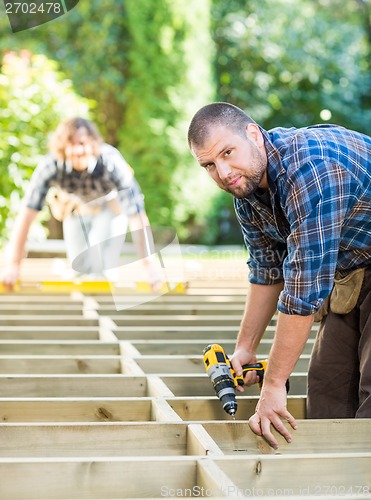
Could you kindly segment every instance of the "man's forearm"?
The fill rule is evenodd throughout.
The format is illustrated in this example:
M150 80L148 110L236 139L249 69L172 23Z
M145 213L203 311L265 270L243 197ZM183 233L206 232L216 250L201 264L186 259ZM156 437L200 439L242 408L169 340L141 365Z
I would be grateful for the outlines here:
M264 333L267 326L276 310L278 298L280 293L283 288L283 282L275 285L262 285L250 284L249 286L244 314L241 323L236 345L236 349L241 348L253 353L255 352Z
M283 385L292 372L301 354L309 336L313 322L314 315L307 316L291 315L287 315L283 313L278 313L278 319L274 341L269 356L269 362L264 381L266 385L275 386Z
M8 264L15 264L19 265L24 257L25 248L28 234L30 227L32 223L35 219L39 211L25 207L20 213L16 221L12 236L10 240L9 245L7 252L7 260Z
M148 260L152 259L155 252L155 248L154 243L152 232L148 218L145 212L141 212L129 218L130 229L132 233L133 241L136 247L138 254L145 264Z

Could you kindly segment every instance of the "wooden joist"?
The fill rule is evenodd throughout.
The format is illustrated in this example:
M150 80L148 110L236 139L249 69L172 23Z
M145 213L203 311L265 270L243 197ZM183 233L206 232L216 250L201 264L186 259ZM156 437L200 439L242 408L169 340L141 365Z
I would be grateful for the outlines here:
M65 375L0 375L0 398L15 398L19 397L23 398L48 397L50 398L59 397L142 397L147 396L147 380L145 376L135 376L124 374L118 374L110 375L104 374L100 375L96 374L92 375L88 374L84 375L79 374Z

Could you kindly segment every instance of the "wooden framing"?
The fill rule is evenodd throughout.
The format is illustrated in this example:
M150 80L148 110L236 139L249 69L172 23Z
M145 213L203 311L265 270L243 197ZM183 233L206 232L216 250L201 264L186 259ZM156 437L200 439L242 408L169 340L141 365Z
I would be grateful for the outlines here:
M5 423L50 422L48 423L73 422L138 422L155 420L153 406L153 399L149 397L110 397L101 398L100 397L73 397L53 398L43 397L34 398L30 397L24 398L4 398L0 399L0 422Z
M5 500L117 499L209 496L215 498L279 498L283 500L342 498L371 498L371 419L314 421L306 420L306 384L308 363L318 325L314 326L304 351L290 379L291 386L287 407L299 422L290 445L274 431L281 445L274 451L264 439L253 434L246 423L254 411L259 395L257 385L237 395L238 408L235 422L224 411L203 368L202 350L209 343L220 342L228 354L232 352L245 299L245 283L236 279L198 279L191 280L186 294L164 295L144 304L117 312L113 298L106 294L42 295L44 308L36 295L3 295L0 309L0 498ZM269 355L276 321L274 317L266 331L258 353L262 358ZM125 298L127 305L137 304L137 296L128 294ZM206 271L215 269L212 261Z
M201 375L185 374L169 374L159 375L164 382L176 396L188 397L197 396L211 396L215 394L209 379L206 374ZM290 376L290 395L304 395L306 391L307 376L306 373L295 373ZM259 394L259 389L257 385L246 388L245 393L251 396Z

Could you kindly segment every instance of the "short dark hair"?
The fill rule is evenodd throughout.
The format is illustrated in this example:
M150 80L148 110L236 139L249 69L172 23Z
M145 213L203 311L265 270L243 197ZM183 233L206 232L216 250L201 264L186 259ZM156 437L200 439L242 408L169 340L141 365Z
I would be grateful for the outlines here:
M192 119L188 131L188 142L190 149L192 146L202 146L208 137L212 126L223 126L232 130L239 135L245 136L246 123L247 124L256 122L241 109L231 104L223 102L214 102L199 109Z

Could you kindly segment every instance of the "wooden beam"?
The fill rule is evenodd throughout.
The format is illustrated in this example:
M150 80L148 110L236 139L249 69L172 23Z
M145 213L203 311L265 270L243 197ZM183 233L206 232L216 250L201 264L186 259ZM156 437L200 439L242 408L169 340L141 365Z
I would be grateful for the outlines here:
M0 459L1 495L5 500L17 500L21 499L34 500L89 499L139 498L175 496L182 491L185 495L197 485L197 461L192 457L112 457L104 459L99 457L92 457L85 459L60 458L36 459Z
M0 304L0 317L6 316L11 317L11 316L20 317L26 317L41 316L45 314L46 309L45 304L40 304L40 300L37 304L28 304L28 305L20 303L12 304ZM47 312L48 316L52 316L64 314L67 316L83 316L83 305L79 304L75 305L71 303L65 304L60 304L47 308Z
M24 340L28 341L33 340L60 340L64 341L69 340L99 340L99 330L98 326L73 326L75 327L56 325L54 327L41 325L37 325L31 326L26 324L21 326L0 326L0 340Z
M14 356L9 355L5 356L0 356L0 374L95 374L114 374L123 373L121 363L122 360L120 356L98 356L100 355L86 357L82 356L68 356L54 355L42 356L32 355ZM142 370L141 375L145 374Z
M229 316L239 314L242 318L243 310L243 305L225 304L214 304L210 305L206 304L176 304L164 304L160 307L156 304L151 303L141 304L135 307L125 309L125 317L140 315L146 317L148 316L155 317L160 315L167 316L183 315L192 316L215 315L213 314ZM114 319L118 316L122 316L123 312L108 306L100 306L97 310L99 314L112 317Z
M233 498L238 489L236 485L219 467L215 461L209 460L199 460L197 463L197 481L203 489L201 491L204 497L214 497L214 499L228 497Z
M110 342L82 340L61 341L25 340L14 341L12 340L2 340L0 343L0 351L1 355L6 356L11 355L15 356L20 355L38 355L42 356L55 355L59 356L74 355L87 356L92 355L111 356L120 354L120 347L118 342Z
M31 422L118 422L152 421L152 400L148 397L131 397L126 398L118 397L111 397L97 398L93 397L35 398L14 398L8 399L4 398L0 399L0 423Z
M205 373L205 369L202 356L187 356L181 355L157 356L145 355L147 356L136 357L135 360L145 373L150 374L190 374ZM294 372L307 372L308 369L309 359L308 355L302 355L299 359L295 367ZM260 355L257 359L262 359ZM0 370L1 368L1 361L0 363Z
M210 396L215 395L215 393L210 380L205 373L204 375L180 374L164 374L159 375L175 396L187 397L191 396ZM290 376L290 395L302 395L306 394L307 374L305 373L295 373ZM259 389L257 385L245 389L244 395L259 395Z
M182 422L182 420L178 414L173 410L166 400L162 398L152 398L152 405L151 420L158 422Z
M31 326L42 327L58 327L62 326L69 327L83 327L96 326L100 325L98 319L91 319L85 318L75 315L60 315L60 311L59 314L49 315L31 315L14 317L13 315L1 315L1 326L22 326L27 327Z
M203 426L199 424L189 424L187 427L187 455L201 455L212 456L216 455L219 456L224 454L216 443L205 430Z
M38 457L71 457L156 456L174 456L187 455L189 451L187 426L183 423L137 422L126 423L112 422L100 422L102 423L57 424L4 424L0 425L0 457L4 458L21 457L25 458Z
M255 436L245 423L233 422L233 421L221 423L217 422L207 422L202 425L225 454L232 455L265 454L288 455L293 453L310 454L361 452L369 452L371 448L371 419L354 419L324 420L298 420L298 429L293 431L289 424L284 423L294 438L289 445L273 428L273 432L279 443L279 450L272 449L263 438Z
M228 422L233 422L231 417L224 411L219 400L215 397L199 397L185 398L177 397L167 398L167 402L180 417L184 421L224 421L223 426ZM238 409L236 415L236 421L242 420L246 422L254 413L258 400L258 396L241 396L237 398L238 404ZM298 419L304 419L306 412L306 396L288 396L288 410Z
M0 398L20 397L24 398L47 397L128 397L142 397L147 395L147 382L146 377L134 376L122 374L112 375L35 375L31 376L15 375L0 375Z
M127 341L131 346L135 348L137 355L155 355L160 356L169 355L184 355L188 356L201 354L206 345L205 340L194 339L192 340L181 340L170 339L166 342L160 339L146 340L139 340ZM272 344L272 340L263 338L258 348L257 354L268 355L270 349ZM232 354L235 346L236 340L227 339L222 342L222 346L228 355ZM308 354L312 351L314 340L310 338L305 346L303 353Z
M150 316L133 315L133 316L118 315L114 317L115 324L119 327L144 326L148 324L152 326L182 326L186 323L191 326L197 327L202 326L233 326L238 327L241 321L241 315L232 315L226 316L222 314L219 317L215 315L191 316L193 315L176 315L170 316L166 315Z
M166 325L152 325L147 322L140 323L138 320L137 326L114 327L114 332L118 339L131 341L142 340L203 340L204 344L218 342L222 343L225 340L236 341L236 326L200 325L193 325L186 321L180 322L170 323ZM272 339L274 335L274 328L268 328L264 335L264 339ZM311 329L310 338L314 338L316 334L316 329Z
M185 295L176 295L166 294L158 297L154 297L151 303L159 308L168 305L177 305L181 304L188 305L192 304L196 305L201 304L218 304L222 306L225 304L230 304L234 305L239 304L243 306L246 300L246 297L242 295L238 295L222 293L218 295L214 293L207 295L203 295L197 296L197 294L188 295L188 291ZM115 303L111 296L105 295L97 295L93 295L98 304L102 307L115 308ZM137 297L128 295L125 300L128 304L130 303L137 304Z
M327 498L331 495L335 498L339 498L343 495L353 496L357 498L370 498L370 468L371 452L354 453L348 452L340 455L336 453L320 454L291 454L284 457L277 455L261 455L254 458L245 458L231 456L227 459L215 457L214 460L224 473L236 484L239 489L235 494L253 497L284 498L285 500L294 496L301 496L305 498L308 494L320 498Z

